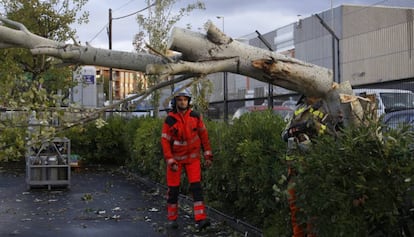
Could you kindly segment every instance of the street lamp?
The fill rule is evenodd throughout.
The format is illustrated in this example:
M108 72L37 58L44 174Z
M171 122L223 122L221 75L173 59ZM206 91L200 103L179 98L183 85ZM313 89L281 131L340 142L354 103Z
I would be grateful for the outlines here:
M224 121L227 122L228 120L228 76L227 72L223 72L223 105L224 109L223 113ZM224 16L216 16L217 19L221 19L222 21L222 31L224 34Z
M224 16L216 16L217 19L221 19L222 21L222 30L224 34Z

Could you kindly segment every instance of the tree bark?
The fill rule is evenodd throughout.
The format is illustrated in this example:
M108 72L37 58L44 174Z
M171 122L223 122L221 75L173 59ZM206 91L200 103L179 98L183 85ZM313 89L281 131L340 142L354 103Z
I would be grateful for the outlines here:
M235 63L219 68L215 72L224 71L243 75L286 88L307 95L323 97L332 88L332 72L328 69L311 64L274 52L241 43L226 36L216 27L212 23L208 23L207 35L193 32L185 29L177 28L173 29L169 44L169 49L183 53L181 59L192 62L203 63L214 62L232 59ZM254 65L253 62L259 60L269 60L275 62L274 67L274 73L270 75L268 71ZM187 71L179 71L172 67L169 73L172 74L184 73ZM158 71L149 70L146 72L158 74ZM199 72L204 73L204 71Z
M181 53L181 61L170 64L160 56L146 53L134 53L83 46L58 42L35 35L28 31L24 26L19 23L0 17L0 20L18 28L18 30L9 28L5 26L0 26L0 47L6 48L14 47L31 49L32 54L43 54L59 58L68 63L88 65L95 65L139 71L146 71L150 74L166 74L171 75L191 73L206 74L217 72L231 72L247 76L308 95L321 96L326 95L332 85L332 74L330 70L273 52L241 43L228 37L210 22L208 22L207 36L202 34L179 28L174 28L169 45L170 49ZM270 60L274 62L274 69L271 75L267 71L252 65L252 61L260 59L265 60Z
M117 68L145 72L147 64L163 64L167 61L160 57L152 54L142 53L133 53L120 51L96 48L89 46L82 46L75 44L67 44L63 42L58 42L38 36L28 31L22 24L0 17L0 20L19 29L17 30L1 25L0 26L0 48L25 48L30 50L33 55L42 54L59 58L64 62L67 63L82 65L92 65Z
M327 102L331 115L336 119L343 119L346 125L359 123L360 113L356 115L351 108L357 108L355 100L347 100L340 94L353 95L351 85L347 82L339 85L333 82L331 70L280 54L238 42L227 36L209 21L207 25L207 31L206 35L179 28L174 28L169 42L169 48L180 53L180 57L171 59L148 53L134 53L96 48L89 46L80 46L76 44L68 44L43 38L28 31L22 24L0 17L0 20L17 28L12 29L0 24L0 47L5 48L15 47L28 49L34 54L43 54L59 58L68 63L83 65L96 65L138 71L144 71L148 74L156 74L166 77L170 75L185 74L205 75L217 72L229 72L243 75L286 88L308 96L320 97ZM174 81L168 81L164 86L170 85Z

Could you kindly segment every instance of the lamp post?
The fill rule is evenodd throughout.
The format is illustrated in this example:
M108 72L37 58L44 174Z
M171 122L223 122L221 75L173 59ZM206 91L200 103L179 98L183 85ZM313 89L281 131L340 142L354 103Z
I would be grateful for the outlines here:
M223 113L224 121L227 122L228 120L228 76L227 72L223 72L223 105L224 109ZM216 16L217 19L221 19L222 21L222 30L224 34L224 16Z
M222 21L222 30L224 34L224 16L216 16L217 19L221 19Z

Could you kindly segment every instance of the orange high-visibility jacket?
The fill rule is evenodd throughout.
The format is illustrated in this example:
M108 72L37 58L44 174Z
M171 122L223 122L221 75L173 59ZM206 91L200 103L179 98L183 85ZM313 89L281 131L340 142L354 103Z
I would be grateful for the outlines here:
M162 131L161 142L165 159L167 160L172 158L179 162L190 162L190 159L199 159L200 157L201 147L203 150L205 159L212 159L212 153L207 131L200 114L190 109L188 109L184 114L176 112L169 112L167 117L163 125Z

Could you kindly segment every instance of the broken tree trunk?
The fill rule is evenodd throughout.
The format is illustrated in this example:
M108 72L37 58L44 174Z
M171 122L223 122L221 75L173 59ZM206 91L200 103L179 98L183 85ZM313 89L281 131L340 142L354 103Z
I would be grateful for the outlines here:
M156 74L166 77L172 75L186 74L205 75L217 72L229 72L244 75L265 82L298 92L307 96L313 96L320 97L327 102L331 114L336 118L343 117L345 124L358 123L358 118L353 113L349 104L343 105L342 101L352 101L342 99L341 94L353 95L350 83L335 84L332 79L332 72L328 69L292 58L287 57L281 54L252 46L236 41L226 35L210 22L206 24L207 31L206 35L179 28L175 28L172 33L169 45L170 49L181 53L180 57L167 60L163 57L147 53L131 53L58 42L38 36L28 31L22 24L0 17L0 20L16 28L12 29L0 24L0 48L16 47L29 49L32 54L42 54L60 58L63 62L81 65L95 65L139 71L145 71L149 74ZM166 86L175 82L171 81L165 84Z
M322 97L332 88L332 72L328 69L311 64L273 52L241 43L225 35L215 26L210 21L207 25L207 35L205 35L180 28L174 28L171 36L169 45L170 49L182 53L181 59L185 61L165 65L155 66L149 66L146 72L156 74L176 74L185 73L190 71L205 74L224 71L243 75L286 88L303 94ZM273 74L271 75L265 70L255 67L251 62L260 59L277 62L274 66ZM188 61L198 66L193 68ZM199 67L203 64L203 68Z
M191 73L202 74L207 74L215 72L230 72L244 75L308 95L325 96L332 86L332 74L330 70L273 52L241 43L232 39L224 34L210 22L207 23L207 35L201 34L178 28L173 29L170 42L170 48L181 53L181 61L170 63L159 56L147 53L132 53L96 48L89 46L80 46L76 44L69 44L58 42L38 36L28 31L22 24L0 17L2 21L17 28L13 29L0 25L0 47L6 48L15 47L28 49L34 54L43 54L59 58L67 63L104 66L139 71L146 71L151 74L158 74L171 75ZM252 61L257 59L272 60L276 69L271 76L265 71L252 66Z
M163 65L150 65L146 68L148 73L159 74L176 74L188 72L200 72L205 74L223 71L230 72L247 76L292 90L308 96L320 97L327 103L329 112L332 116L335 123L341 121L346 127L350 124L358 124L362 115L356 116L353 112L352 107L359 108L358 104L358 100L353 100L352 105L349 99L348 101L342 99L341 94L349 95L353 95L352 88L348 81L339 85L333 82L331 70L295 59L287 57L281 54L241 43L230 38L225 35L216 27L212 24L208 23L207 35L202 34L179 28L175 28L172 33L169 44L171 50L177 51L182 53L182 59L186 62L180 62Z

